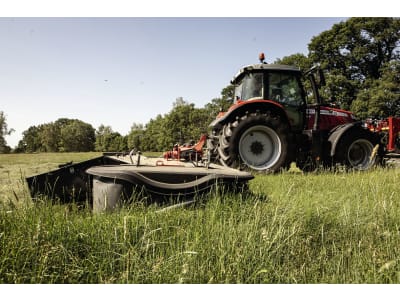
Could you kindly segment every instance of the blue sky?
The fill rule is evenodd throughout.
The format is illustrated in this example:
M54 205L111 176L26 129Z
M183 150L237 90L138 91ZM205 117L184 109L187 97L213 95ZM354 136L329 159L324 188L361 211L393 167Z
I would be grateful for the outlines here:
M22 137L22 132L32 126L54 121L61 117L78 119L91 124L96 128L101 124L108 125L121 134L127 134L133 123L146 123L157 115L168 113L177 97L181 97L201 108L214 98L219 97L222 90L241 66L258 62L258 53L264 51L268 62L296 53L308 54L307 45L312 38L345 18L199 18L18 18L2 17L0 21L0 39L2 43L0 50L1 69L0 76L0 110L6 114L8 126L16 131L7 138L8 145L14 147Z

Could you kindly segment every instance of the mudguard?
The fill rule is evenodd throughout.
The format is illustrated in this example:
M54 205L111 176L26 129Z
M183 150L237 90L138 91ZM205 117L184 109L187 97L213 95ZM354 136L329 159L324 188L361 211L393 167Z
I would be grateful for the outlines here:
M230 121L237 116L244 115L248 111L254 111L258 110L263 111L271 110L275 112L285 118L289 125L289 119L284 107L280 104L273 101L267 100L248 100L246 101L239 101L234 105L225 113L221 116L217 117L209 126L214 128L215 127L221 126L225 124Z
M339 141L344 134L350 130L357 127L363 130L367 130L362 127L362 122L356 122L352 123L348 123L340 125L331 130L329 134L328 141L331 145L330 152L330 156L334 156L336 152L336 148Z

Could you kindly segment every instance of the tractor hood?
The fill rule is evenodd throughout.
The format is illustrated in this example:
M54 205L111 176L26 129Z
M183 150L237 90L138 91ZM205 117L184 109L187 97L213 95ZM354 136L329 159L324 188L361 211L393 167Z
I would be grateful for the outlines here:
M336 108L325 106L320 106L320 125L319 129L324 130L329 130L339 125L356 122L357 120L352 112ZM315 108L311 106L306 110L307 121L307 125L309 129L313 128L314 121L315 115Z

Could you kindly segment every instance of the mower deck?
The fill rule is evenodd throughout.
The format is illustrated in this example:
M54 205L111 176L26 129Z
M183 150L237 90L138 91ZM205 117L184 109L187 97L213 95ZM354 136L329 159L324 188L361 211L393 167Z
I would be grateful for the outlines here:
M26 178L32 198L36 199L40 195L55 199L62 203L81 202L89 201L93 206L94 211L110 210L139 196L144 198L148 202L161 202L172 201L176 198L183 199L193 199L196 195L208 192L216 183L221 184L226 188L235 188L246 185L247 181L255 178L249 173L213 164L205 165L200 162L188 162L158 158L151 158L135 155L118 155L104 155L97 158L74 164L70 163L62 166L56 170Z

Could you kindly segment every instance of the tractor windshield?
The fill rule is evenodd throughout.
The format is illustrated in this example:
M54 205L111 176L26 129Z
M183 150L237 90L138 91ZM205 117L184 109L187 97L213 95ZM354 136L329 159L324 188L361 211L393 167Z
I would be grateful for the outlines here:
M263 74L261 73L247 73L243 78L240 83L235 88L235 99L238 100L244 100L242 101L253 99L263 99Z

